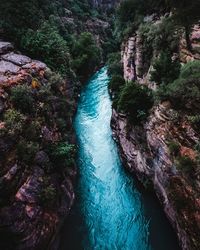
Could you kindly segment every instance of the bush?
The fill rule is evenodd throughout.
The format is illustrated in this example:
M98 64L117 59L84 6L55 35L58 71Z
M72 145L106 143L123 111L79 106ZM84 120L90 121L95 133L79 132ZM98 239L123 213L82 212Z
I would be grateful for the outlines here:
M31 165L33 164L33 161L37 152L39 151L39 144L36 142L34 142L30 141L30 142L23 140L22 140L18 143L17 148L17 153L19 160L26 164L30 166Z
M125 81L123 77L119 75L113 75L110 81L108 86L112 93L112 94L117 95L120 91L121 87L125 85Z
M199 114L200 92L200 74L198 73L198 69L200 73L200 62L198 62L194 61L187 64L181 69L180 77L178 79L171 83L166 86L167 85L161 85L161 86L158 90L157 95L158 99L162 101L165 100L170 100L173 105L175 109L181 109L185 111L190 111L190 115Z
M85 80L88 76L90 74L94 71L95 67L99 65L101 59L100 50L96 45L93 37L91 33L87 32L83 32L78 39L74 41L74 45L72 49L72 55L73 57L72 66L75 71L80 78L81 80Z
M197 167L195 162L193 160L186 156L179 156L181 157L177 157L176 161L176 165L179 170L186 174L191 175L195 172L196 167Z
M55 205L56 196L57 196L55 187L51 184L51 185L47 182L45 181L43 185L43 187L39 195L39 201L42 206L46 208L52 208L53 205Z
M57 29L51 24L47 22L44 22L38 30L36 31L29 29L22 38L22 47L26 50L27 50L30 55L45 62L50 68L59 72L62 74L66 74L67 69L69 66L69 53L66 41L61 37Z
M58 167L70 167L74 165L75 156L76 152L75 146L71 144L61 142L53 145L49 145L47 152L49 156L51 161Z
M136 124L144 120L148 116L148 112L149 110L153 105L153 100L152 91L145 86L142 86L138 84L133 82L129 82L124 86L120 92L118 100L117 105L118 110L125 113L128 116L129 120Z
M153 66L154 70L151 73L151 81L153 81L160 85L161 84L167 84L172 82L179 77L180 71L180 62L178 61L173 61L169 52L162 52L159 58L154 62Z
M6 129L10 135L15 136L16 136L22 133L24 128L26 117L24 115L17 111L13 109L9 109L5 112L4 116L4 120L6 128Z
M174 156L177 156L179 154L180 150L180 146L177 142L173 141L169 141L171 142L168 142L168 146L170 154Z
M34 110L34 99L32 98L32 94L31 90L28 86L24 85L19 85L11 89L11 99L13 103L15 108L19 110L23 113L32 113Z
M108 55L108 59L107 63L108 69L108 75L112 76L113 75L119 75L123 76L123 70L121 60L121 54L117 52L118 53L112 53Z

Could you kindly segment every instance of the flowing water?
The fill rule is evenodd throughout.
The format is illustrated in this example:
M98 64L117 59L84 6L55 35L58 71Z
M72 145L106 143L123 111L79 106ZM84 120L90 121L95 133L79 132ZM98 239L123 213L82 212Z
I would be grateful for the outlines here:
M62 243L60 249L67 250L145 250L174 250L178 249L176 238L157 201L151 194L139 191L137 183L124 169L121 163L116 145L112 138L112 132L110 127L111 111L111 101L107 90L108 78L106 68L103 68L93 76L83 90L79 102L78 109L75 121L75 127L78 139L79 147L79 157L78 162L80 175L76 192L77 194L77 199L73 213L63 229L62 236Z

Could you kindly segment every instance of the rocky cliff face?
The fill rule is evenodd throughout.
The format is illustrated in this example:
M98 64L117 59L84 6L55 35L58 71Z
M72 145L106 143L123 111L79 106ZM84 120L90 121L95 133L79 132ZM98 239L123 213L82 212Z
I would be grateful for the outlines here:
M113 111L111 124L114 136L119 146L122 159L130 172L136 174L141 182L147 185L152 185L163 207L166 214L178 235L182 248L186 250L192 249L196 250L200 248L200 239L199 235L200 225L200 173L196 172L192 178L177 170L176 163L173 155L169 149L169 142L175 140L180 146L180 152L181 156L187 156L193 159L197 156L194 147L200 140L199 132L194 130L183 114L178 114L171 106L169 102L164 102L154 107L148 120L145 124L136 127L129 124L125 115L118 113L114 110ZM141 84L145 84L154 89L156 86L149 81L149 72L152 66L146 68L141 75L141 68L145 67L143 60L143 54L141 41L139 35L137 34L129 39L122 45L122 58L124 69L124 78L127 80L138 80ZM195 26L191 37L194 50L193 54L187 51L184 40L180 42L181 61L185 62L196 59L200 59L198 50L200 42L199 31L199 27Z
M64 139L70 143L74 142L71 117L66 118L67 129L71 136L66 138L56 122L60 116L61 100L66 99L65 105L65 112L71 108L75 110L74 93L74 88L70 80L61 80L59 87L53 94L49 83L52 77L51 83L56 87L56 75L51 72L44 63L32 59L14 51L13 45L7 42L0 41L0 190L1 194L0 201L0 249L52 249L56 246L57 233L64 219L68 214L74 200L73 182L76 175L76 170L73 163L68 167L59 169L59 164L56 165L47 151L47 145L56 145ZM31 114L26 113L22 114L15 110L13 101L10 97L12 90L17 86L26 86L29 90L31 100L34 98L35 112ZM25 147L21 157L19 157L19 145L23 149L23 143ZM42 91L45 95L39 99L39 92L42 96ZM47 93L49 98L48 101L45 100ZM36 133L39 133L36 140ZM8 120L13 123L8 124Z

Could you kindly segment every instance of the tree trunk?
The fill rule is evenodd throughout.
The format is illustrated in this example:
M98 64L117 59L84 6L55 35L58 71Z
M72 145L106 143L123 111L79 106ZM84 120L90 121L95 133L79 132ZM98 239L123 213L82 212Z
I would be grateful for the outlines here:
M192 45L190 39L190 27L189 26L185 26L185 36L187 48L191 53L192 51Z

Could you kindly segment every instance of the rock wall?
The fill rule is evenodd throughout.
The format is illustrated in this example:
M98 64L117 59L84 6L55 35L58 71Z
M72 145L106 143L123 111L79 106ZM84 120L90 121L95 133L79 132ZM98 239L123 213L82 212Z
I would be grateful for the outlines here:
M178 236L182 249L187 250L195 250L200 249L200 237L199 233L200 229L200 172L195 173L193 177L189 177L182 172L177 170L175 158L169 149L169 142L175 140L180 146L180 152L181 156L188 156L195 160L196 154L194 147L200 140L200 135L191 127L184 114L181 114L172 109L170 103L165 102L153 108L147 122L139 127L131 126L128 122L125 115L118 113L113 109L111 124L113 131L113 135L119 146L122 160L130 172L136 174L139 180L144 184L148 186L152 185L163 207L165 212ZM122 58L124 69L124 76L125 80L138 80L139 83L146 84L153 89L157 87L149 81L149 72L152 66L141 75L140 70L144 64L142 57L142 48L139 35L138 34L129 38L122 46ZM186 62L196 59L200 59L198 50L200 42L199 31L199 26L195 26L192 33L191 38L194 50L193 54L187 51L185 41L182 39L180 43L180 54L182 62Z
M175 113L167 104L163 104L154 109L148 121L143 127L137 128L129 125L125 116L113 110L111 125L114 133L114 138L116 139L119 146L122 159L130 172L136 174L139 180L143 183L149 184L151 180L154 189L163 207L166 214L177 233L181 245L183 249L199 249L200 204L199 194L200 186L200 176L196 179L195 186L183 175L176 169L173 158L170 154L167 143L175 138L181 145L181 155L193 155L196 153L191 149L191 145L195 144L199 139L198 135L193 131L189 124L183 119L177 118ZM178 202L184 201L185 205L181 208L177 208L176 200Z
M45 168L50 162L48 155L43 149L38 150L30 167L19 161L16 152L16 144L22 139L22 134L11 136L3 132L6 125L3 120L4 114L11 106L9 97L12 87L25 84L32 87L33 94L37 92L40 87L48 84L48 75L50 71L44 63L34 60L15 51L11 43L0 41L0 169L0 191L1 195L0 200L0 248L9 250L18 249L52 249L56 246L57 236L60 227L65 218L68 214L74 200L74 192L73 185L76 175L76 170L75 166L61 171L46 171ZM40 134L41 144L52 143L59 141L63 138L59 130L54 123L52 127L43 123L40 128ZM48 180L46 187L54 188L57 194L53 204L49 207L42 205L39 199L41 193L44 187L44 180ZM75 108L73 84L68 80L64 80L60 87L60 95L70 101L71 107ZM70 141L74 142L74 136L72 128L72 122L69 117L68 125L71 136ZM56 118L56 105L52 114L52 119ZM31 116L26 118L27 127L32 119ZM59 104L59 98L54 96L55 101L54 105ZM44 108L41 100L40 108Z

